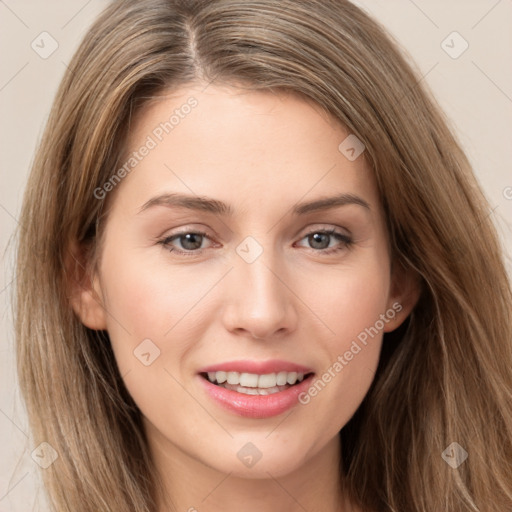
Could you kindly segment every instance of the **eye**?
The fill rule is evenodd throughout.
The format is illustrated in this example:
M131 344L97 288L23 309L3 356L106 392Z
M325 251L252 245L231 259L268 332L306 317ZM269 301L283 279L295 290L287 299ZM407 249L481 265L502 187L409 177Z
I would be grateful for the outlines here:
M318 253L325 255L341 251L350 247L354 243L349 236L334 229L329 230L318 230L312 231L304 236L301 240L307 240L310 249ZM164 246L167 250L183 255L188 255L192 256L201 254L202 249L208 248L203 246L203 242L211 239L206 233L199 231L185 231L180 233L176 233L159 240L158 243Z
M195 231L186 231L169 236L157 242L161 244L171 252L176 252L180 254L200 254L202 249L206 248L202 246L204 241L209 238L206 233ZM178 243L180 247L176 247L175 243Z
M312 249L323 254L331 254L348 248L353 244L353 240L349 236L334 229L328 230L315 230L305 235L302 240L306 240Z

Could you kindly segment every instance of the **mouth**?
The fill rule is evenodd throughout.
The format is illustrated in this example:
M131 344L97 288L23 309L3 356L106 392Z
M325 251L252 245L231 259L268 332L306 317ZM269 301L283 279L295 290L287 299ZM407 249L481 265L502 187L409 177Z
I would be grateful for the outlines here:
M247 361L233 361L233 362L221 364L204 368L198 373L198 377L206 396L225 411L244 417L258 419L269 418L281 414L295 406L299 403L299 396L307 390L311 384L315 374L310 368L282 361L255 362Z
M266 396L284 391L300 383L314 373L312 372L290 372L284 371L276 373L263 374L232 372L234 371L216 371L214 372L206 372L200 373L201 377L209 381L210 383L225 389L248 395Z

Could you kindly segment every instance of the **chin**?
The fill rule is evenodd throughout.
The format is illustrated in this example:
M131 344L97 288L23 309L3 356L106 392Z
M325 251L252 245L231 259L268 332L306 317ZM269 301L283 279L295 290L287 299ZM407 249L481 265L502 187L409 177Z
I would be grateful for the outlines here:
M229 442L230 446L223 449L221 454L213 454L209 461L202 459L204 463L216 470L236 477L254 479L267 479L271 477L281 477L300 469L307 462L308 454L305 450L305 443L298 439L294 440L279 436L275 433L269 435L270 430L263 433L245 436L241 439L236 439ZM274 434L276 439L271 439Z

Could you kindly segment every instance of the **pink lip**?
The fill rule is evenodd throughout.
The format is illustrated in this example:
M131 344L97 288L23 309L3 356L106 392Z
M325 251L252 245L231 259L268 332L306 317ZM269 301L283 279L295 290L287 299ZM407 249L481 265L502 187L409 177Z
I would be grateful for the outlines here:
M311 374L301 382L283 391L267 395L249 395L226 389L211 382L202 376L198 376L207 394L225 409L240 416L257 419L269 418L283 413L297 404L299 395L307 390L311 384L314 374Z
M236 360L213 365L200 369L198 373L204 373L220 371L229 371L243 373L263 374L278 373L283 371L290 372L304 373L304 374L313 372L313 370L304 366L281 360L273 360L257 362L258 361Z
M272 417L283 413L297 404L299 395L307 390L314 376L313 372L310 368L290 362L279 360L272 360L264 362L246 361L231 361L202 368L198 373L202 374L219 371L262 374L277 373L283 371L310 374L307 378L283 391L267 395L249 395L226 389L221 386L212 383L202 375L198 375L200 382L209 396L225 409L238 415L245 417L259 419Z

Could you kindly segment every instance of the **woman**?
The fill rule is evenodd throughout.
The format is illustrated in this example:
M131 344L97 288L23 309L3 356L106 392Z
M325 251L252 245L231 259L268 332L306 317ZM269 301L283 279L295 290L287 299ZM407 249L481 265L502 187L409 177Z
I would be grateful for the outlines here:
M123 0L109 5L87 34L62 82L28 183L21 220L18 267L17 340L20 379L36 441L48 443L53 455L44 475L51 503L57 511L279 510L380 511L512 511L511 290L487 207L466 159L433 101L382 29L359 9L346 1Z

